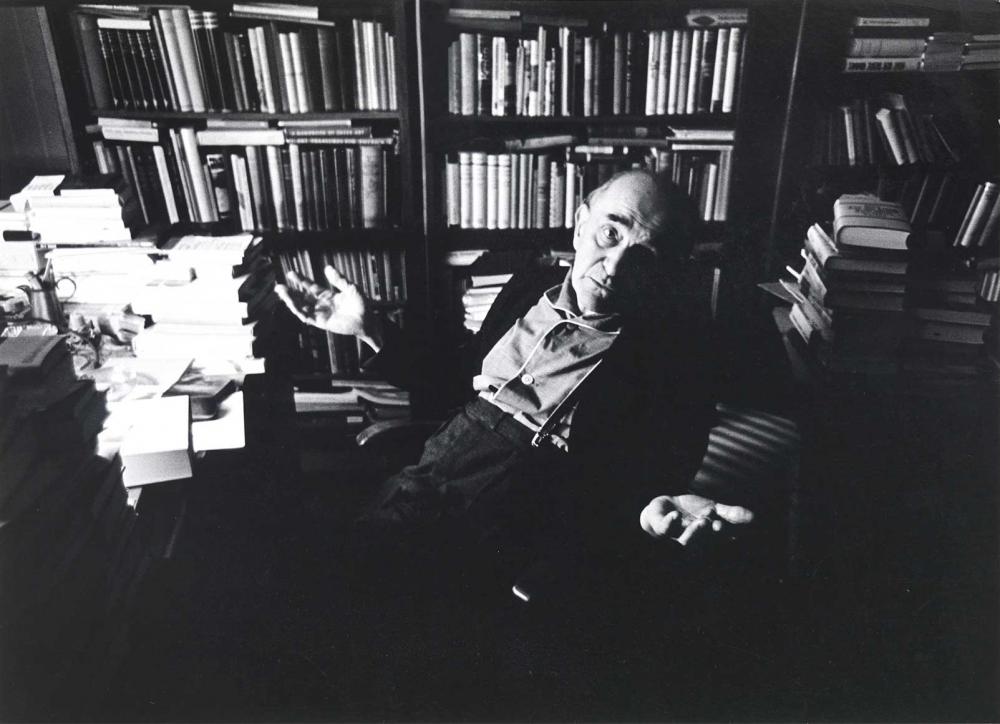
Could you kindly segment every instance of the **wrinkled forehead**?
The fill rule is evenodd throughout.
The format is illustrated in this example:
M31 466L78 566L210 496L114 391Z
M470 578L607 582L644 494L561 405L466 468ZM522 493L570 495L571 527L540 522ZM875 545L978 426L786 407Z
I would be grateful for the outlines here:
M666 210L657 189L655 182L645 174L636 173L621 176L602 189L592 203L595 210L601 213L624 215L633 220L638 226L652 234L657 232L665 222Z

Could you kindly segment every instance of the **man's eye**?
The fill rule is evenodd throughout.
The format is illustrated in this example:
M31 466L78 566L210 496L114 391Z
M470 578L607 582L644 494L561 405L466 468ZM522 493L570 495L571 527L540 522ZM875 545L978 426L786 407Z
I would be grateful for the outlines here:
M600 235L602 242L611 244L619 242L619 238L618 230L612 226L603 226L600 230Z

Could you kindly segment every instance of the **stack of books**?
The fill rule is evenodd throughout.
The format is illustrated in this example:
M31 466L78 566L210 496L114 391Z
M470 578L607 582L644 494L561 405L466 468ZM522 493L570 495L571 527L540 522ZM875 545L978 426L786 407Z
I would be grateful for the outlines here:
M74 14L88 89L94 108L148 111L245 111L279 113L300 113L349 110L397 110L396 38L380 21L345 18L338 20L323 19L317 6L265 3L235 3L228 17L213 10L198 10L182 6L163 8L144 6L89 6Z
M96 455L96 438L106 416L105 400L91 381L77 379L68 347L62 337L23 336L0 341L0 544L2 587L4 674L0 687L6 711L13 712L30 703L37 714L37 704L46 701L85 701L108 684L127 642L127 613L150 561L142 534L135 526L135 514L127 502L119 458L104 459Z
M209 118L203 131L189 126L161 127L159 121L100 117L88 130L97 137L92 142L100 170L121 173L134 188L147 218L164 218L173 223L184 221L207 223L221 221L240 229L323 230L338 228L372 228L398 225L399 162L397 133L388 131L375 135L371 126L353 124L350 119L280 120L274 128L266 121L237 121Z
M123 175L116 173L103 173L97 176L37 176L23 189L10 198L14 208L23 212L26 226L42 243L59 245L128 244L133 242L134 231L144 227L153 217L147 215L147 209L133 191L133 187Z
M498 273L496 274L471 274L468 279L468 286L462 295L461 300L464 312L463 325L466 329L472 332L478 332L491 307L505 284L511 279L512 273Z
M809 227L802 252L805 262L801 272L790 269L796 282L782 282L795 299L790 314L791 323L806 342L816 347L820 361L830 370L895 371L899 347L910 328L905 310L906 278L909 265L907 243L910 233L909 224L901 206L866 195L840 196L835 205L835 219L832 236L818 224Z
M801 271L790 270L796 281L782 283L795 300L789 318L801 337L816 348L818 360L832 371L885 372L905 371L951 379L982 373L984 343L990 339L989 329L996 326L996 303L987 301L994 285L989 280L989 264L984 265L979 277L962 265L950 264L929 253L912 258L906 247L910 228L901 205L868 195L844 195L836 202L833 235L816 223L808 230L802 254L806 262Z
M744 27L747 17L746 10L706 11L688 15L688 28L640 31L605 28L589 32L586 21L569 18L542 18L534 38L518 37L523 23L538 22L516 10L487 10L450 8L446 21L458 25L491 25L506 29L506 35L494 35L483 32L460 32L448 49L448 85L449 113L462 115L529 116L671 115L733 112L741 70Z
M935 33L928 38L923 67L924 71L948 71L994 69L1000 68L1000 33L975 33L956 31Z
M897 15L899 16L854 16L844 60L844 72L877 72L918 71L922 69L926 38L931 22L930 17Z
M259 238L247 233L228 237L183 236L170 240L163 250L171 262L194 271L194 278L186 281L168 281L144 285L131 303L136 314L149 315L155 324L139 332L132 341L136 356L155 358L184 358L250 361L261 357L261 347L271 328L272 313L275 307L274 276Z

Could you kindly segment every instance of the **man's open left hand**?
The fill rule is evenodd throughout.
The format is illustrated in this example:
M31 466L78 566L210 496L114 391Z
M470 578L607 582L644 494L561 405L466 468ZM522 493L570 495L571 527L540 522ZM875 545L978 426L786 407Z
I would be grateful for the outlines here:
M674 496L657 496L643 510L640 516L640 524L645 532L655 538L669 537L683 546L688 546L713 534L719 534L724 532L733 533L736 527L749 524L754 518L753 512L744 507L717 503L713 500L692 494Z

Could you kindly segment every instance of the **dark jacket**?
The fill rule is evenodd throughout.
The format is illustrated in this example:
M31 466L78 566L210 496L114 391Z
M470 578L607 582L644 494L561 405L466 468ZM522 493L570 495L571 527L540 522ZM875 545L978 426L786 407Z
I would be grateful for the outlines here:
M646 303L623 320L623 330L598 369L586 381L580 391L570 439L567 480L553 482L566 488L566 500L577 506L576 514L601 529L608 524L638 529L638 514L654 495L685 493L704 456L709 430L714 421L713 372L708 360L706 332L678 308L668 288L657 294L646 294ZM566 274L566 268L537 263L512 278L498 296L480 330L457 354L446 356L392 334L374 363L389 379L410 388L429 383L437 396L448 395L457 405L472 397L471 377L480 371L482 359L517 319L525 314L548 288L558 285Z

